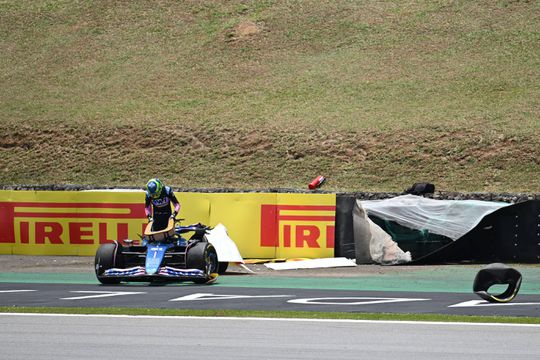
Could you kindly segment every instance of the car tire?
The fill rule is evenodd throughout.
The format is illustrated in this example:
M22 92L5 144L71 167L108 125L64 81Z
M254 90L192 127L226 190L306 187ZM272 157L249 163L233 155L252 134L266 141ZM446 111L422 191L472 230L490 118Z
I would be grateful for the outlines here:
M211 274L219 272L218 271L219 264L216 250L209 242L197 242L188 249L186 256L186 267L189 269L197 269L201 270L205 273L205 277L194 279L193 282L200 284L205 283L212 279Z
M121 262L121 245L116 242L101 245L96 252L95 259L95 271L97 279L103 284L116 284L120 283L120 280L106 277L102 276L105 271L112 268L117 267Z
M219 262L218 270L217 273L221 275L225 273L228 267L229 263L230 262Z

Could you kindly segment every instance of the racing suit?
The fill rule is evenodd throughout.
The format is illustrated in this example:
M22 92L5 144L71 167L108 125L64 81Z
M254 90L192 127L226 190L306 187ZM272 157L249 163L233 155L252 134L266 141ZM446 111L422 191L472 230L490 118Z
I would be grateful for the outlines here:
M146 215L149 219L153 218L153 222L152 231L157 231L165 229L168 224L168 220L171 216L173 214L171 210L171 202L174 206L174 215L178 214L180 209L180 205L170 186L164 186L159 198L152 198L148 192L146 193L145 202L145 211Z

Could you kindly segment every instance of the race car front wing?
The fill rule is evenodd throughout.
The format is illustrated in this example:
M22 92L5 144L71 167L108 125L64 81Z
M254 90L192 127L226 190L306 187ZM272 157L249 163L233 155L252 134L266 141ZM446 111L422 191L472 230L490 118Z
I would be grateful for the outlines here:
M107 270L106 269L102 276L113 278L119 278L126 281L150 281L153 279L187 280L199 279L203 279L208 276L200 269L180 269L167 266L160 267L156 274L147 274L144 266L137 266L129 268L112 268Z

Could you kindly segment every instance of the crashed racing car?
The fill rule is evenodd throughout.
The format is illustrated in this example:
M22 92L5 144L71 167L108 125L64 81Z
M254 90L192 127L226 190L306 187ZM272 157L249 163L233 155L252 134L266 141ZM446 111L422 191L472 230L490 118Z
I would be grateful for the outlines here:
M187 226L181 226L178 219L170 218L166 229L158 231L152 231L152 221L146 227L140 245L134 245L132 240L124 240L123 244L117 241L101 245L98 249L95 256L95 272L98 280L104 284L117 284L123 281L127 282L138 281L146 282L167 281L192 281L199 284L211 283L216 280L220 266L217 253L213 245L207 240L206 235L211 228L200 223ZM190 239L186 239L183 235L191 233Z

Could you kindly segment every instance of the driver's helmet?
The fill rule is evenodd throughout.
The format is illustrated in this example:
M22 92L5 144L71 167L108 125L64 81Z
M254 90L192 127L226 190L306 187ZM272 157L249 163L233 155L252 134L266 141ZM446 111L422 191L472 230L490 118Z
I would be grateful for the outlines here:
M163 186L162 182L158 179L153 178L149 180L146 185L147 192L149 196L155 199L160 197L163 187Z

